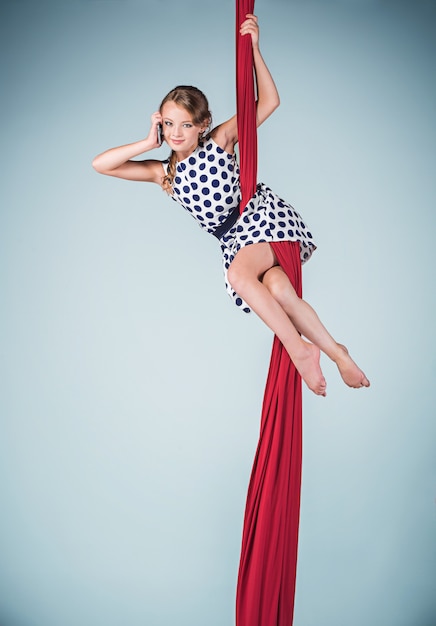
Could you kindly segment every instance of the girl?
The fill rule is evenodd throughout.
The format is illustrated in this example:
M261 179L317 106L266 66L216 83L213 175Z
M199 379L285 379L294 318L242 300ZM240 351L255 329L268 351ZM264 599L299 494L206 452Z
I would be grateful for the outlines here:
M308 259L315 248L311 235L298 213L263 184L258 184L256 193L240 215L239 210L240 193L238 168L235 160L234 149L238 140L236 115L211 130L211 117L207 100L203 93L194 87L180 86L171 91L163 100L158 111L151 116L151 127L147 137L137 142L108 150L94 158L93 167L100 173L130 180L156 183L195 217L200 226L217 237L221 246L227 289L236 304L248 313L252 308L279 338L308 387L317 395L326 396L326 382L320 367L320 349L335 362L344 381L351 388L367 387L371 384L349 355L347 349L332 338L311 306L297 296L293 287L278 263L269 242L293 241L299 249L302 263ZM241 35L251 35L257 88L257 125L262 124L279 105L279 96L275 84L259 50L259 29L256 15L248 14L240 29ZM167 161L148 159L140 161L131 159L161 146L162 139L173 150Z

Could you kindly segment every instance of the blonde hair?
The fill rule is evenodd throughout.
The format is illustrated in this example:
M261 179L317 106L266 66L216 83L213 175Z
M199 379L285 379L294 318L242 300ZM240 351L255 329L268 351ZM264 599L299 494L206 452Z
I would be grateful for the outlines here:
M199 142L205 137L210 128L212 119L207 98L198 88L191 86L177 86L166 95L160 104L159 111L162 112L162 108L166 102L173 102L179 106L187 110L192 117L193 123L196 125L206 124L206 130L199 134ZM177 155L173 150L170 155L166 174L162 180L162 189L172 196L172 186L176 170Z

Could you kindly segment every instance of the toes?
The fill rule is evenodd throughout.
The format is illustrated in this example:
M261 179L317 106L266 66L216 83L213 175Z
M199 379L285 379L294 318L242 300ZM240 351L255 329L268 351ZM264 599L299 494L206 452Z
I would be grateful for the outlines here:
M366 377L364 374L363 377L359 383L359 384L354 387L356 388L370 387L370 382Z
M326 383L325 378L324 380L320 385L315 393L318 395L325 397L326 395Z
M325 381L317 384L310 384L306 382L307 385L310 390L316 395L322 396L326 396L326 381L324 380Z

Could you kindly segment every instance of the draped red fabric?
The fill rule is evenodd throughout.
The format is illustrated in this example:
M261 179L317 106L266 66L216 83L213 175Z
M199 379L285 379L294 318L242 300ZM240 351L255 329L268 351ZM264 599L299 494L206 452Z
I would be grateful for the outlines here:
M257 180L257 144L256 121L256 111L253 74L253 55L251 41L251 37L239 35L240 24L246 19L246 15L254 12L254 0L236 0L236 81L238 133L242 198L240 208L241 212L255 192Z
M302 399L301 378L280 341L275 336L263 402L260 436L249 485L244 522L236 601L236 626L291 626L293 618L299 522L302 453ZM271 244L277 258L300 297L302 292L299 242L278 242Z
M280 341L275 336L263 402L260 436L249 485L245 512L236 599L236 626L291 626L293 619L298 539L302 453L302 399L301 378ZM254 11L254 0L236 0L238 133L240 148L241 212L256 190L257 146L252 51L250 37L239 36L239 27L246 15ZM302 293L299 242L278 242L271 244L277 259L300 297Z

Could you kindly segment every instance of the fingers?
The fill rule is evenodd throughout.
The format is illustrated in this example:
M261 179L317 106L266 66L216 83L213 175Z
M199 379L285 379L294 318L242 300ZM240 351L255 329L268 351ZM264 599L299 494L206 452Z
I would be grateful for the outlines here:
M148 135L148 139L152 142L152 147L159 147L162 142L162 133L158 131L158 126L162 124L162 116L160 112L156 111L150 116L151 122L151 127Z
M246 19L242 22L241 27L241 29L245 28L249 26L258 28L258 17L252 14L247 14Z
M258 33L259 29L258 22L258 17L253 14L247 14L246 17L247 19L241 24L240 31L240 35L245 35L249 34L253 37L258 38Z
M157 126L157 125L162 123L162 116L160 112L158 111L156 112L154 112L151 116L151 122L153 126Z

